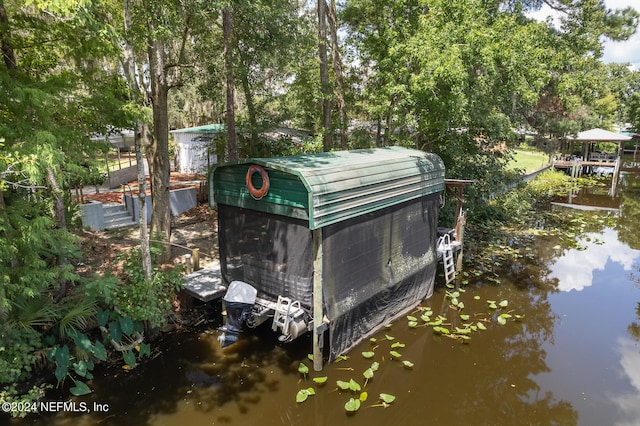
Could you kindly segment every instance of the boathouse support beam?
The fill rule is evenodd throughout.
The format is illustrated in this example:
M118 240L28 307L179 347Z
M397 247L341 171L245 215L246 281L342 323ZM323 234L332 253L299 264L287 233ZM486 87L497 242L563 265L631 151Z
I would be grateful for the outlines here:
M312 230L313 234L314 256L313 289L313 338L313 366L315 371L321 371L323 368L323 353L322 348L324 340L324 330L326 327L323 321L324 316L323 309L323 271L322 228Z

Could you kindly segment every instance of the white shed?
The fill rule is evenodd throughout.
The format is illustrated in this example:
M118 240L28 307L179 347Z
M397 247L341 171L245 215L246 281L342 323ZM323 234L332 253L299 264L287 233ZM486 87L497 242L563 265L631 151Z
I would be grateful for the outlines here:
M217 157L215 153L215 147L216 139L223 136L226 130L224 124L209 124L195 127L179 129L170 131L174 138L178 146L177 148L176 171L183 173L192 173L206 175L209 167L217 162Z

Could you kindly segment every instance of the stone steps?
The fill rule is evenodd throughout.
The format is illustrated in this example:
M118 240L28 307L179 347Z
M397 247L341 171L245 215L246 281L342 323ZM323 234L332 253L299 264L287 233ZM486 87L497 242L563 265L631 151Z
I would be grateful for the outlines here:
M124 205L120 204L104 204L104 211L105 229L117 229L131 226L136 225L132 217L126 209Z

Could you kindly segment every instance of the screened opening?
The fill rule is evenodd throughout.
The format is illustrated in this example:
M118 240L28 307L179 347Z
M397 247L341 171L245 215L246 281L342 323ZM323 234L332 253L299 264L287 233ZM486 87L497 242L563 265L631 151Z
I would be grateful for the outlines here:
M258 290L258 297L276 302L279 295L286 296L301 302L307 309L311 309L313 292L313 253L312 234L305 221L277 215L220 204L218 209L219 221L219 237L222 275L227 282L237 280L249 283Z

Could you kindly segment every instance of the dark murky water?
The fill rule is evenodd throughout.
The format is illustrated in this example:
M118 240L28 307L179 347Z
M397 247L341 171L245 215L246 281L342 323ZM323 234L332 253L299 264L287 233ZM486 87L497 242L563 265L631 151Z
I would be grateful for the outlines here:
M613 225L581 238L576 248L566 248L558 238L539 238L529 259L523 258L500 273L501 285L472 281L459 296L468 320L452 309L446 290L440 283L434 296L421 305L433 309L432 319L442 313L452 327L481 322L487 328L472 333L468 345L434 333L430 327L409 327L406 319L377 334L377 343L365 342L349 354L349 359L326 367L324 371L304 379L297 371L300 361L312 366L307 358L311 345L303 340L292 346L278 346L267 336L247 336L233 353L221 353L215 331L177 335L163 343L162 355L131 372L122 372L116 377L100 377L93 382L95 393L81 399L92 409L94 402L108 405L108 411L83 415L71 413L28 419L28 423L67 425L89 424L208 425L367 425L390 424L487 425L541 424L582 425L639 425L640 419L640 178L627 174L613 197L604 190L572 196L571 203L598 205L596 198L607 201L605 207L619 209L621 217ZM343 405L356 393L336 390L336 380L355 380L364 387L363 373L375 360L381 365L364 389L369 395L357 413L348 416ZM295 401L297 390L312 387L316 393L301 404ZM386 408L379 405L379 393L394 394L396 400ZM509 306L488 310L488 301L507 301ZM327 384L318 386L310 378L327 375ZM503 326L496 319L501 312L512 315ZM366 360L360 353L374 349L375 358ZM392 349L403 355L400 360L391 360ZM401 360L412 361L412 369L402 365ZM391 348L393 342L402 342L405 347ZM521 321L514 321L515 315L525 315Z

